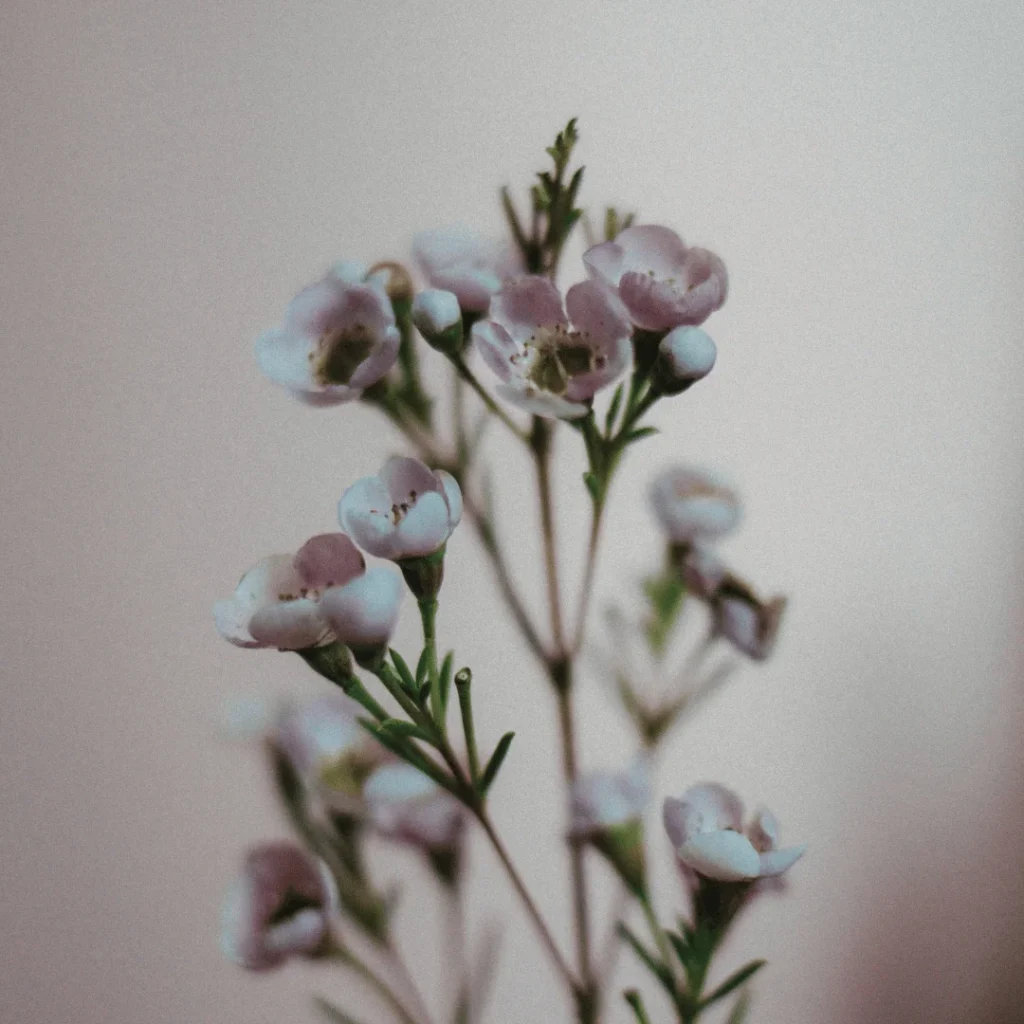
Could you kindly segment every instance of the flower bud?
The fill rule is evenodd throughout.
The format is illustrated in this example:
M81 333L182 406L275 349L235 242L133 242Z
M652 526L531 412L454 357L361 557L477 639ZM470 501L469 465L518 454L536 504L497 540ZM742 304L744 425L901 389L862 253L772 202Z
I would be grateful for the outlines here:
M766 601L759 600L747 587L732 587L726 586L719 593L712 604L716 632L727 639L741 651L754 660L759 661L766 660L774 650L780 624L787 602L786 597L778 596Z
M431 855L450 852L458 846L465 822L465 815L461 804L418 769L409 764L392 764L380 768L370 777L363 790L370 818L377 831L386 837L418 848Z
M416 296L412 305L412 320L417 329L431 347L449 356L458 355L463 349L465 340L461 310L457 298L452 292L440 289L427 289Z
M670 331L659 343L654 382L660 392L667 395L673 395L681 393L710 372L715 363L717 351L714 341L702 329L691 326L681 326Z
M367 274L368 279L375 279L380 280L388 297L392 303L407 307L414 297L414 286L409 272L402 264L391 261L382 261L371 266Z

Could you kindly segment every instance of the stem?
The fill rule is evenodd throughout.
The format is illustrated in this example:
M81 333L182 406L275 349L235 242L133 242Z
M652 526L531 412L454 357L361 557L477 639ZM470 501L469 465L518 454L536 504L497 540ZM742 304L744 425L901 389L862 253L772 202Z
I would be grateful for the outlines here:
M501 420L504 425L522 442L528 442L528 437L522 429L518 427L483 387L469 368L461 356L453 356L452 362L458 373L473 389L481 399L491 413Z
M574 995L578 998L580 990L579 984L558 948L540 912L536 906L517 870L508 852L484 809L478 806L475 810L476 817L495 850L527 912L533 922L541 940L559 973Z
M384 980L366 964L354 956L347 948L341 955L342 962L363 979L376 991L395 1012L403 1024L430 1024L430 1017L426 1014L420 1017L412 1013Z
M392 668L386 662L382 661L373 670L374 674L379 678L389 692L401 706L415 724L422 724L424 716L422 710L405 690L400 680Z
M423 599L419 603L425 647L428 653L427 658L428 676L430 683L430 699L432 714L441 732L445 733L445 718L440 685L440 679L437 662L436 635L436 617L438 606L436 599Z
M468 461L470 449L465 430L465 390L463 377L457 373L453 379L452 416L457 459L460 465L465 465Z
M666 936L656 916L649 894L645 892L640 901L641 906L660 956L667 969L675 975L673 956Z
M565 641L562 622L560 590L550 472L551 438L551 426L542 417L534 417L534 425L531 438L531 444L534 451L539 491L544 551L551 621L554 645L557 653L562 654L565 650Z
M468 1024L472 1014L469 964L467 956L465 936L465 921L461 885L457 877L448 888L449 900L449 932L450 946L456 965L456 984L452 1017L454 1024Z
M574 656L579 653L583 643L587 617L592 591L605 504L603 496L594 503L583 579L578 606L577 618L571 651Z
M471 688L471 676L468 669L462 669L455 675L455 684L458 695L465 739L471 780L475 789L479 780L480 774L479 758L472 707Z

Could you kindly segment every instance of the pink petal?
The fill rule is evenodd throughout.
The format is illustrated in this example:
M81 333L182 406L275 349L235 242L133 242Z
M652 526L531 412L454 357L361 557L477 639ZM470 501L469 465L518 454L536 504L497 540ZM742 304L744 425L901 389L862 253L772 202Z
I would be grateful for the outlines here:
M398 356L400 345L400 333L396 327L387 327L368 356L352 373L349 386L355 392L354 397L358 397L359 391L367 388L384 377L394 365Z
M566 307L573 327L584 335L589 342L597 347L611 349L624 339L628 341L631 334L631 324L625 309L615 292L596 281L585 281L572 286L566 296Z
M656 279L643 272L626 271L619 282L619 293L631 316L633 322L643 329L651 331L666 331L686 321L679 311L683 300L676 286Z
M237 646L245 648L257 648L262 645L252 637L247 626L252 611L233 599L218 600L214 606L214 614L215 626L222 637Z
M293 563L296 570L309 588L319 590L333 586L341 586L363 573L365 569L365 560L349 536L340 532L315 536L306 542L294 557Z
M643 225L629 228L619 233L614 240L623 252L622 272L626 273L631 271L652 272L659 278L678 277L689 250L677 233L666 227L658 225Z
M534 275L528 275L510 281L491 300L490 319L502 325L513 339L520 344L525 344L542 327L560 325L567 326L568 322L558 290L547 278Z
M335 277L328 276L306 287L295 296L289 304L285 313L282 326L291 333L319 337L333 322L344 301L345 294L348 286Z
M511 402L529 413L551 419L577 419L587 415L589 409L587 405L568 401L556 395L538 389L524 382L498 385L494 390L499 396Z
M593 246L584 253L583 260L586 268L591 279L601 281L611 286L617 286L623 271L624 252L621 246L612 241Z
M498 276L490 270L468 267L454 268L434 271L430 276L431 283L434 287L448 291L455 295L461 309L467 312L483 313L488 310L492 297L501 287L501 282Z
M512 338L503 326L490 320L486 320L474 324L471 333L472 340L487 365L503 382L507 383L523 376L520 370L512 361L512 357L521 355L521 348Z
M734 882L758 877L761 871L761 862L758 854L748 839L739 832L724 830L701 833L692 838L677 851L680 860L699 874L718 881Z
M409 457L392 457L386 462L379 475L386 488L392 503L399 504L416 500L421 495L428 492L441 492L441 487L434 474L424 463L417 459Z

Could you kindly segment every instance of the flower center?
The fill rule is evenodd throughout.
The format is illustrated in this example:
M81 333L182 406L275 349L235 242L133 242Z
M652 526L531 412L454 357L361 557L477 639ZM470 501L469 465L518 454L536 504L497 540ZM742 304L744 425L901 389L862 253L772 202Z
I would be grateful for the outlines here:
M417 491L411 490L408 495L408 499L404 501L395 502L385 514L389 518L393 525L397 526L415 505L417 498ZM372 508L369 512L373 515L378 515L382 514L380 509Z
M592 348L582 333L569 330L561 325L539 329L525 344L523 353L510 357L514 365L524 364L526 378L541 390L560 396L565 393L572 378L601 368L606 363L606 357Z
M368 358L374 348L375 334L368 325L358 322L348 326L327 331L320 337L316 351L309 356L311 362L316 361L314 372L316 380L322 385L347 385L358 367Z
M270 927L286 922L302 911L309 909L317 910L321 909L321 902L306 896L289 885L280 902L268 921Z

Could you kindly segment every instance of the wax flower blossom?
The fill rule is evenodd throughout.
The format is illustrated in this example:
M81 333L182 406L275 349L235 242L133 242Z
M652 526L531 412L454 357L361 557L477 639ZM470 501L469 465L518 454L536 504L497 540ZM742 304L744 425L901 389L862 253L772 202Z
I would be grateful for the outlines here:
M507 245L483 239L460 224L421 232L413 239L413 257L431 286L454 294L463 313L480 314L486 312L493 296L501 287L503 281L522 272L523 267L518 252Z
M710 783L693 786L679 798L666 798L663 807L664 826L680 861L699 875L716 881L737 882L783 875L806 851L806 845L778 848L779 829L777 821L769 811L761 809L743 830L743 804L734 793L722 785Z
M484 360L501 381L496 393L532 413L549 418L576 419L586 415L596 392L614 381L627 367L631 353L629 320L613 292L595 281L582 282L570 288L564 302L552 282L539 276L524 276L506 285L493 299L488 319L474 324L471 335Z
M239 647L301 650L333 642L334 636L330 626L320 611L320 598L330 588L347 584L364 573L365 559L345 533L315 535L295 555L277 554L266 557L244 575L231 598L215 602L214 613L216 627L224 638Z
M327 590L320 601L320 613L329 624L338 640L350 648L357 661L373 657L385 649L397 625L404 593L401 577L392 569L380 565L369 568L363 575L342 586Z
M364 796L370 820L381 835L419 848L429 853L451 850L458 844L465 824L465 813L461 804L418 769L408 764L395 764L381 767L371 775L364 788Z
M375 556L396 561L421 558L442 549L462 517L462 495L457 481L446 471L433 471L415 458L395 457L388 460L378 475L360 479L345 491L339 503L339 521L361 548Z
M660 332L686 325L699 325L724 304L728 289L726 266L718 256L706 249L687 247L679 236L669 228L655 225L629 227L617 235L615 239L592 247L583 255L584 262L591 276L616 288L634 323L645 331Z
M313 405L333 405L358 399L366 389L386 375L398 357L400 336L382 275L372 275L365 281L356 280L362 271L359 264L343 263L321 280L303 289L288 305L281 325L262 334L256 341L256 359L261 370L271 381L290 390L295 396Z
M617 827L641 821L651 798L650 768L645 759L638 757L629 769L595 771L581 776L573 786L571 796L571 835L577 838L589 837Z
M322 951L330 937L331 918L336 914L339 903L335 884L325 864L291 841L275 841L261 844L249 849L241 872L230 887L223 907L221 940L222 950L228 959L252 971L265 971L280 965L293 956L313 956Z
M716 539L732 531L741 520L740 498L734 487L718 472L704 468L676 466L664 471L656 477L651 486L649 494L652 508L671 544L688 545L699 539Z

